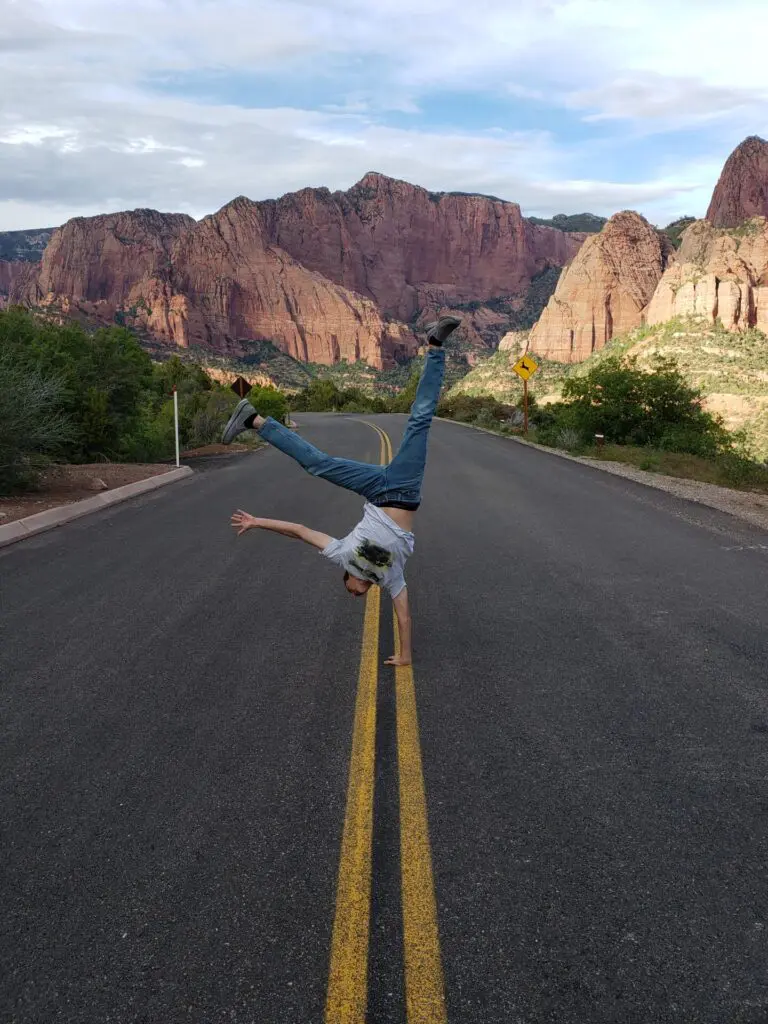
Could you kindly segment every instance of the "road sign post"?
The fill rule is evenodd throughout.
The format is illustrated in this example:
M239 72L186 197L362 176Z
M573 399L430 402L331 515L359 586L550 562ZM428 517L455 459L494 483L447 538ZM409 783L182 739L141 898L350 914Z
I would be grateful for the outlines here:
M173 390L174 408L174 419L175 441L176 463L176 467L180 466L179 430L178 401L178 396L176 387L174 386Z
M529 425L529 395L528 384L529 380L538 369L538 364L534 358L528 354L524 354L511 369L523 380L524 389L523 400L524 424L524 432L527 436Z

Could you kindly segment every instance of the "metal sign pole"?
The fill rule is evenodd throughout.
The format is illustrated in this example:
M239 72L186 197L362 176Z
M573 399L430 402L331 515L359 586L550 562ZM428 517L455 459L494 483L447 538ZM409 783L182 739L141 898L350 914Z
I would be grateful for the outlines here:
M527 436L529 427L529 411L528 388L528 380L524 378L524 432Z
M175 446L176 458L176 467L180 467L179 433L178 402L178 395L175 385L173 389L174 409Z

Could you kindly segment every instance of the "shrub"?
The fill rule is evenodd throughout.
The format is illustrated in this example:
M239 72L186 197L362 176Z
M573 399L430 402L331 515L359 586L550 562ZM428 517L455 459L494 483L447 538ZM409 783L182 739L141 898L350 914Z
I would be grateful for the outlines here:
M34 370L14 364L7 354L0 352L0 493L6 494L35 484L39 471L46 465L50 457L59 454L71 439L72 425L69 419L57 409L63 389L60 379L45 376Z
M604 434L608 443L663 447L668 450L712 456L730 448L732 441L721 421L703 410L701 392L687 384L674 362L658 359L653 372L644 372L637 368L636 361L615 356L604 360L584 375L569 377L563 388L564 402L552 408L552 414L559 426L571 426L587 439L598 433Z
M567 451L574 451L583 447L583 441L581 436L578 431L571 427L562 427L557 434L557 447L561 448Z

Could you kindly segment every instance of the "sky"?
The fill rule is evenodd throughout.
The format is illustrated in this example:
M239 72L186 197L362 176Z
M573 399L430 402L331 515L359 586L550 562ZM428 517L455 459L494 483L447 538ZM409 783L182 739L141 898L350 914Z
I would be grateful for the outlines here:
M518 202L527 216L636 209L660 226L682 215L703 216L725 158L746 135L768 135L768 91L763 36L764 0L564 0L130 0L0 0L0 230L55 226L74 216L145 207L205 216L240 194L262 200L311 185L346 189L372 170L433 189L481 192Z

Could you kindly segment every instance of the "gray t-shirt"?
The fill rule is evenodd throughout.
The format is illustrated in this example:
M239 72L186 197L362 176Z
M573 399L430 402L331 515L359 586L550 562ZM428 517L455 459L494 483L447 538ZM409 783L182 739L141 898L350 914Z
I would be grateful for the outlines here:
M406 585L403 571L407 558L412 554L414 547L414 535L404 530L379 508L366 502L363 518L349 535L341 539L334 539L321 551L322 555L343 568L351 575L386 588L394 599Z

